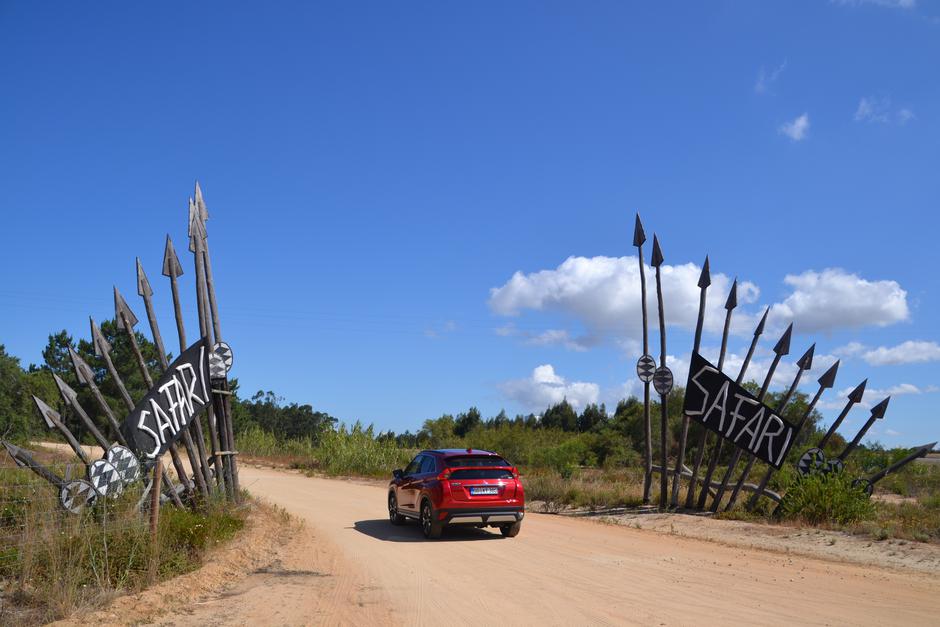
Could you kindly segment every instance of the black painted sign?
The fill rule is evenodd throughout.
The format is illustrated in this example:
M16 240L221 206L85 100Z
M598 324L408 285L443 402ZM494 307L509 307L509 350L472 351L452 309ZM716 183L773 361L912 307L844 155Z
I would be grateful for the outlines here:
M683 408L684 414L779 470L794 439L796 428L723 373L697 353L693 353Z
M149 391L146 397L140 401L124 422L122 430L129 445L137 454L148 460L153 460L163 454L169 446L181 437L184 429L212 402L209 369L209 351L204 340L200 340L185 351L169 366L161 378Z

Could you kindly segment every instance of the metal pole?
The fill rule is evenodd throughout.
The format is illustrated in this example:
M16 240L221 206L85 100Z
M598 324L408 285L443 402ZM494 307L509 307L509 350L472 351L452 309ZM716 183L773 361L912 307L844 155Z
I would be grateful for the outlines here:
M166 353L155 314L152 299L153 291L139 258L136 263L137 267L138 293L143 299L154 341L164 373L170 365ZM208 496L208 488L201 471L190 432L190 424L183 428L182 438L196 485L203 496ZM176 472L180 472L179 466Z
M644 477L643 504L649 504L650 496L652 480L652 441L650 407L650 373L640 374L638 366L638 374L643 382L644 392L644 437L645 441L644 460ZM647 290L642 246L646 239L645 233L638 213L637 212L634 229L633 244L637 249L640 276L643 349L641 361L649 356ZM655 365L651 368L655 371Z
M698 286L700 290L700 300L694 340L693 352L699 353L705 314L707 289L711 283L710 275L709 258L706 256L698 282ZM680 486L681 474L685 461L685 451L688 434L690 419L687 415L683 414L682 419L678 453L673 481L670 506L674 508L678 506L678 497ZM698 466L697 465L690 480L688 501L691 501L691 494L694 490L694 482L697 477Z
M792 324L790 324L774 348L775 356L769 368L760 392L757 400L762 402L777 367L782 357L788 353L792 332ZM742 449L735 447L728 468L723 476L721 484L714 498L710 508L712 512L716 512L722 497L723 497L729 483L735 467L742 454Z
M819 387L811 402L802 416L794 431L794 442L801 431L806 422L825 390L833 387L840 364L840 361L836 361L818 380ZM773 467L769 467L751 498L747 504L747 509L752 510L756 507L759 499L764 493L767 485L775 470Z
M873 475L866 480L873 485L888 475L895 472L915 459L926 456L936 446L937 442L924 445L915 449L911 454L889 466L889 467Z
M695 493L698 474L704 457L709 431L702 427L697 446L685 507L690 510L695 503ZM737 281L735 277L725 304L726 314L724 322L718 364L718 371L722 370L725 358L732 314L734 309L737 305ZM699 509L704 508L704 501L707 497L708 490L714 468L709 465L711 472L707 472L703 480L703 494L700 499ZM720 436L716 445L720 445Z

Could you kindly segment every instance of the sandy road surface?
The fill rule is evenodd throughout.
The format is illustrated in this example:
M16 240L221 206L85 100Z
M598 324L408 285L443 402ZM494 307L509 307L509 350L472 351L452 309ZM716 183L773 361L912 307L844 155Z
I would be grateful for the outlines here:
M202 622L224 608L224 621L247 624L265 616L274 624L468 624L497 618L503 624L695 624L712 623L767 624L936 624L940 619L940 579L928 575L863 567L756 550L735 548L659 533L549 515L527 514L521 535L511 540L483 530L452 531L439 541L425 541L414 524L394 528L387 523L383 488L346 481L309 478L296 473L242 466L241 483L254 494L280 506L307 522L309 536L290 551L287 573L316 574L315 580L266 574L185 617L177 616L170 623Z

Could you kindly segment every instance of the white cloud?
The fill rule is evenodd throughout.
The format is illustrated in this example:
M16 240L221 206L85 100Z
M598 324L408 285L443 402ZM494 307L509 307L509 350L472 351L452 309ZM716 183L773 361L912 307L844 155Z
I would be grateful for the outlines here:
M867 387L860 405L868 409L888 396L894 397L908 395L918 395L930 393L936 393L940 388L932 385L923 387L920 387L910 383L902 383L886 388L875 388ZM845 388L838 393L839 402L831 401L840 407L844 405L846 397L854 388L854 386Z
M754 87L754 91L759 94L763 94L768 92L770 88L776 81L786 68L787 64L787 60L785 58L784 61L776 68L769 73L767 73L764 67L760 68L757 80Z
M574 381L570 382L556 373L552 365L545 364L536 367L528 378L511 380L501 383L499 387L502 393L508 398L531 410L542 410L565 399L575 408L579 410L589 404L597 402L600 394L600 387L595 383Z
M884 433L889 436L894 437L903 435L902 433L892 429L888 428L886 429L885 429Z
M489 305L496 314L516 317L526 310L555 312L572 317L586 329L585 335L574 337L568 332L553 328L538 335L521 331L510 325L497 329L499 335L524 337L528 342L541 345L558 344L574 350L584 350L612 338L631 355L638 352L638 340L641 336L641 293L637 257L570 257L556 268L527 274L518 271L502 286L491 289ZM908 319L909 315L905 291L894 281L870 281L840 269L827 269L820 272L810 271L785 277L784 283L792 289L784 300L772 306L767 333L777 333L792 321L800 332L829 331L866 326L885 326ZM699 302L698 279L702 268L692 263L672 266L663 264L661 269L667 326L691 330L695 327ZM713 272L706 305L705 331L721 332L725 315L724 303L732 281L727 275ZM753 283L741 281L738 292L739 309L733 314L732 333L748 336L752 331L761 312L748 312L746 306L757 301L760 291ZM647 298L651 338L658 331L654 271L647 266Z
M925 341L906 341L893 347L882 346L874 349L865 351L862 355L863 359L871 365L894 365L935 361L940 361L940 343Z
M850 6L873 5L893 9L912 9L916 7L916 0L830 0L835 4Z
M809 130L810 124L808 113L804 113L792 121L785 123L778 128L778 132L787 136L794 141L801 141L806 138Z
M773 305L772 312L776 320L784 319L798 324L800 332L826 331L867 326L885 326L906 320L910 317L905 292L897 282L888 280L870 281L837 268L829 268L821 272L807 271L798 275L787 275L783 281L793 288L793 292L781 303Z
M853 341L841 347L834 349L834 353L842 357L849 358L856 357L868 350L867 346L857 341Z
M491 289L489 305L498 315L517 316L524 310L553 311L573 316L587 328L587 336L577 339L578 343L585 346L604 337L637 338L641 332L641 294L638 263L636 256L615 258L599 256L590 258L570 257L556 268L527 274L518 271L502 286ZM673 266L663 264L661 269L667 326L695 328L699 299L697 283L701 270L695 263ZM720 331L724 318L724 300L730 288L731 278L719 273L711 273L712 283L708 293L719 295L708 299L705 324L708 330ZM657 321L654 270L646 266L650 330L658 329ZM738 304L754 303L760 294L754 283L738 282Z
M905 107L894 109L889 97L882 96L861 97L853 119L857 122L877 123L886 124L892 123L903 125L915 118L913 111Z

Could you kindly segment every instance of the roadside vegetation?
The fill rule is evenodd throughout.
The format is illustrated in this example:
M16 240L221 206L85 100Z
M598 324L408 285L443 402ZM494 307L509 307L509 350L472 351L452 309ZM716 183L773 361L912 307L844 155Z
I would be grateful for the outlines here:
M198 513L169 506L161 508L156 545L151 542L149 515L137 510L140 488L130 489L119 498L76 515L66 513L58 504L56 490L29 471L5 463L0 469L0 624L40 624L69 615L77 609L99 606L119 594L137 592L152 584L193 570L200 566L208 550L233 537L244 525L249 507L237 509L221 503L209 505ZM65 473L65 465L45 455L43 461L60 473Z

